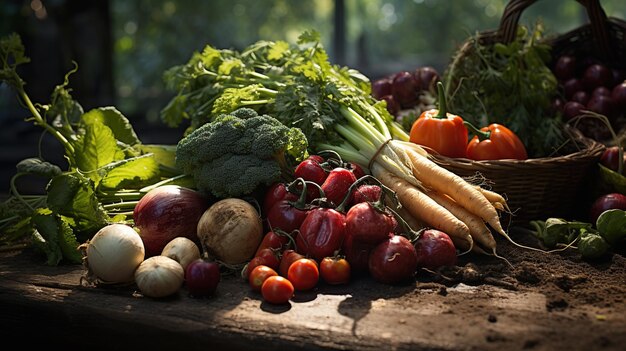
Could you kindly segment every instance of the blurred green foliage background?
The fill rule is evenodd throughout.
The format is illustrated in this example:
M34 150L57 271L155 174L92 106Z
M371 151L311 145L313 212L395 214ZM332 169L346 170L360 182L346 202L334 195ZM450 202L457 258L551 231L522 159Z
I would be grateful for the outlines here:
M23 36L32 65L24 75L35 98L45 102L53 87L61 82L64 74L72 67L72 60L78 62L79 71L70 80L77 99L87 107L114 104L127 115L157 124L159 112L169 99L162 80L162 73L169 67L186 62L193 52L201 49L208 44L218 48L240 49L260 39L294 41L303 30L315 29L322 34L323 42L332 61L358 69L372 79L402 70L412 70L422 65L430 65L442 71L458 47L468 36L477 32L497 28L507 0L254 0L220 0L202 1L180 0L92 0L5 0L0 3L0 35L15 31ZM523 13L522 22L527 24L539 20L543 21L548 33L558 34L574 29L588 20L583 8L574 0L552 0L536 2ZM600 0L608 16L625 18L626 10L622 0ZM12 99L6 89L0 88L0 122L9 118Z

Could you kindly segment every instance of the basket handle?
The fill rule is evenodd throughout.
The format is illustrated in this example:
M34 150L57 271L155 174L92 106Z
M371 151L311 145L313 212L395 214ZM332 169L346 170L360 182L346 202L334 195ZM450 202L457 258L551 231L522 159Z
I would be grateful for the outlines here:
M610 60L613 59L613 52L611 49L609 31L607 23L607 17L605 12L601 5L599 0L575 0L585 7L590 23L593 37L596 48L602 56ZM538 0L510 0L507 4L503 13L497 35L499 41L505 44L511 43L515 38L520 17L523 11Z

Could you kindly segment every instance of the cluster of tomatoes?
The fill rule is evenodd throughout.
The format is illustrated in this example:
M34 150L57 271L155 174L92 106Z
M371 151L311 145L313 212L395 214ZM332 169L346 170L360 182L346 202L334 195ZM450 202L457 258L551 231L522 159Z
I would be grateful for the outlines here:
M262 208L268 230L257 251L242 273L253 290L261 292L265 301L272 303L285 303L291 299L295 291L306 291L314 288L320 280L328 284L348 284L352 272L369 271L376 280L385 283L395 283L405 278L412 277L416 270L417 258L414 247L408 239L396 232L400 226L395 216L384 204L385 195L383 189L376 179L364 173L358 164L342 162L339 156L334 154L327 158L315 154L300 163L294 170L296 180L290 183L277 183L269 188L263 201ZM409 257L409 264L404 258L395 261L386 259L401 252L389 252L404 246L409 254L401 253L402 257ZM380 253L373 255L377 248Z

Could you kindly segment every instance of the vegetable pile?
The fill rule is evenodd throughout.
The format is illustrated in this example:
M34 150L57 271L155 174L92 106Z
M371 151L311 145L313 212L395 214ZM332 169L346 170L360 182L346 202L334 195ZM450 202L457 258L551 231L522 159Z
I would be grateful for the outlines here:
M439 108L424 111L414 124L432 123L407 132L389 111L387 102L373 97L370 81L356 70L330 64L316 32L304 32L297 43L257 41L240 52L207 47L184 64L170 68L163 77L176 95L162 111L163 121L172 126L189 125L177 145L145 145L140 142L127 119L114 108L99 108L85 113L70 97L66 82L54 91L50 105L33 104L25 93L24 84L14 69L27 60L17 35L2 40L2 79L12 85L33 116L31 120L58 139L69 162L66 171L37 158L18 163L18 176L35 173L50 178L46 196L23 197L14 186L2 213L5 242L28 238L46 253L49 264L84 261L96 283L135 284L145 296L157 298L173 295L184 287L193 297L213 296L224 272L240 271L247 283L270 303L286 303L299 291L314 289L320 281L330 284L347 284L355 273L368 273L380 283L395 284L415 278L420 270L435 271L441 267L455 265L460 254L469 252L497 256L495 232L513 242L503 227L499 214L509 209L503 196L471 183L433 162L430 150L454 149L453 158L497 153L486 144L508 144L512 153L496 157L526 158L525 149L517 147L515 134L500 125L488 125L480 131L448 111L442 84L438 83ZM113 255L127 252L115 247L106 254L104 271L98 269L98 232L114 229L137 245L127 259ZM448 121L455 130L447 137L437 134L433 144L416 137L441 132L440 126ZM431 90L440 77L434 72L423 69L418 75ZM109 277L111 262L125 265L122 277ZM468 128L478 136L469 142Z

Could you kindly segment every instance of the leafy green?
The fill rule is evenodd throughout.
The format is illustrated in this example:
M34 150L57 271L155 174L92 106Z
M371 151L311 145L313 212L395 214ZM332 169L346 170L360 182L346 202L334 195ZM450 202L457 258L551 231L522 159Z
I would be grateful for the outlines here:
M504 124L518 135L526 147L530 157L544 157L552 154L564 143L563 126L560 116L550 112L551 100L558 95L556 78L548 67L550 59L550 46L542 41L543 27L538 22L532 31L523 26L519 26L516 37L510 44L496 43L484 43L478 35L468 38L467 42L457 53L454 59L444 73L443 79L450 111L461 116L466 120L479 127L494 123Z
M581 229L580 238L578 245L578 249L581 254L584 258L593 259L598 258L606 254L609 249L609 245L601 235L594 231L586 229Z
M531 221L530 224L534 229L534 235L541 240L544 246L551 249L560 246L565 245L565 247L576 247L583 257L589 259L599 258L607 253L622 240L626 238L626 211L616 209L603 212L599 217L594 228L594 224L578 221L568 221L564 219L551 217L544 221L539 220Z
M107 126L112 132L116 140L130 146L133 146L141 143L129 120L118 110L114 107L110 106L108 107L104 107L93 109L82 115L82 122L86 125L94 125L101 124Z
M239 51L225 49L219 50L208 45L201 53L195 52L186 64L175 66L165 72L164 79L168 88L175 91L176 95L161 112L161 117L168 125L177 126L188 119L189 125L188 133L209 122L220 114L227 114L241 107L252 108L262 115L269 115L277 119L286 126L300 128L309 140L309 147L314 150L323 144L341 145L346 139L336 131L335 125L348 123L344 114L346 108L352 109L370 123L392 125L396 122L383 105L370 96L370 80L354 69L331 64L316 31L305 31L300 35L296 44L289 44L283 41L258 41ZM408 135L400 128L391 128L400 139L408 140Z
M596 222L596 227L604 239L613 246L621 240L626 239L626 211L617 209L611 209L601 213Z
M11 195L0 207L0 243L7 245L22 241L28 241L47 257L48 264L54 265L64 260L73 263L79 263L78 242L87 240L100 228L111 222L132 221L132 208L142 196L155 187L167 183L183 184L192 186L187 177L174 166L175 145L142 145L129 120L114 107L95 108L85 113L79 103L72 98L69 83L69 76L77 70L77 65L66 74L63 84L57 85L52 93L49 105L34 104L24 90L24 82L15 70L19 65L29 62L19 36L14 34L0 39L0 79L14 89L23 104L33 116L26 118L57 139L63 147L68 166L65 170L38 157L27 158L16 165L17 173L11 178ZM34 175L48 179L46 194L32 195L22 195L17 187L16 178Z
M57 265L63 258L71 263L81 263L82 257L78 249L79 244L67 220L47 209L38 209L32 217L32 221L35 231L33 234L33 241L37 248L46 253L48 265Z
M38 158L28 158L19 162L16 166L17 172L22 173L35 174L50 178L58 175L62 173L62 172L59 166L50 163L42 160Z

